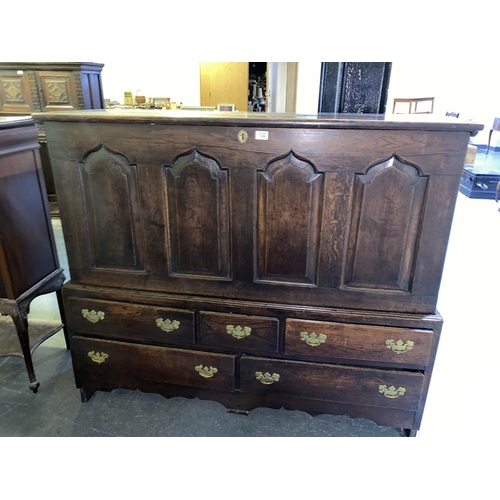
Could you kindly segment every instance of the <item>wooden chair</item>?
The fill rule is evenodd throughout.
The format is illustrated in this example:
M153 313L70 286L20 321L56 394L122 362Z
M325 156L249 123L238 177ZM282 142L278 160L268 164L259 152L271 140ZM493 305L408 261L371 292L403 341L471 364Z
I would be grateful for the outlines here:
M408 109L407 114L429 114L433 113L434 103L434 97L425 97L423 98L395 98L393 105L393 115L396 111L397 104L408 104ZM418 111L418 105L424 103L430 103L430 111Z
M500 117L495 117L494 120L492 127L489 133L488 143L486 153L487 154L489 153L491 138L493 131L500 131Z

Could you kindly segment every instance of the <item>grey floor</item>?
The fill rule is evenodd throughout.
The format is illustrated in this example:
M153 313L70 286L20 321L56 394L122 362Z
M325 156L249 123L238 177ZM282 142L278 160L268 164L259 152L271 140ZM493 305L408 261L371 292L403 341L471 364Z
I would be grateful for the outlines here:
M79 393L74 384L70 354L65 348L63 336L61 331L40 345L34 354L34 366L41 385L37 395L30 392L23 359L16 357L0 358L0 436L283 436L402 437L402 430L380 427L370 420L328 415L312 417L303 412L261 408L253 411L247 416L229 414L223 406L215 402L178 398L166 399L159 395L123 390L96 393L88 403L81 403ZM422 437L453 436L476 436L492 431L476 425L478 413L493 412L496 405L490 391L500 383L498 362L500 323L498 319L500 271L498 260L500 249L500 206L491 200L472 200L459 193L438 305L445 322L421 429L418 435ZM37 298L32 304L30 319L59 319L55 293ZM53 225L62 267L68 269L60 220L54 218ZM478 154L476 164L490 170L500 167L499 154Z

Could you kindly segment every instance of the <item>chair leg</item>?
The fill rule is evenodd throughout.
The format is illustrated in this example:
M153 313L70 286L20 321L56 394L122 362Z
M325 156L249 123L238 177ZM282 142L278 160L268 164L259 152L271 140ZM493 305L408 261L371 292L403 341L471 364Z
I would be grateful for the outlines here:
M36 379L36 377L32 360L29 338L27 315L26 311L16 308L12 313L12 318L16 328L18 337L20 342L27 371L30 382L29 387L34 393L36 393L40 384Z
M489 133L488 143L486 153L487 154L489 153L491 137L492 135L493 129L491 129Z

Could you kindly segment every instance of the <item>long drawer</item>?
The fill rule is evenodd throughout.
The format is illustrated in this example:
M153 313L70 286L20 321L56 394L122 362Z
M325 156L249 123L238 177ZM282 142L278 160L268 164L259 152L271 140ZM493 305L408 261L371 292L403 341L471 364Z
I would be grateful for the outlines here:
M279 360L246 356L242 356L240 371L240 389L242 393L270 394L309 399L316 399L344 403L392 408L404 410L416 410L419 406L425 377L420 373L402 372L404 371L370 369L304 362Z
M428 365L432 344L433 332L429 330L422 330L329 322L288 319L286 323L285 354L296 354L317 357L386 362L393 364L411 364L423 366Z
M95 333L104 335L109 339L139 341L143 343L151 342L157 344L194 343L194 313L190 311L138 304L84 298L84 299L70 297L66 302L66 314L68 326L73 331L89 334Z
M140 345L122 342L88 338L77 335L72 338L72 351L74 368L76 372L94 371L104 373L122 374L127 377L179 385L199 387L232 392L234 388L235 356L154 346Z

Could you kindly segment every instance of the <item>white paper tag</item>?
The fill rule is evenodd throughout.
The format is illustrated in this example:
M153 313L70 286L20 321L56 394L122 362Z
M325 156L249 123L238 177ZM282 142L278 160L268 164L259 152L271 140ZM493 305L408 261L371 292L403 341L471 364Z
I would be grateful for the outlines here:
M258 140L268 140L269 132L267 131L255 131L255 139Z

